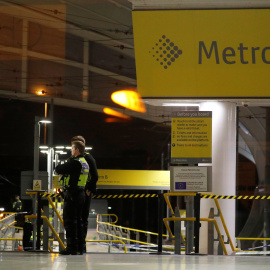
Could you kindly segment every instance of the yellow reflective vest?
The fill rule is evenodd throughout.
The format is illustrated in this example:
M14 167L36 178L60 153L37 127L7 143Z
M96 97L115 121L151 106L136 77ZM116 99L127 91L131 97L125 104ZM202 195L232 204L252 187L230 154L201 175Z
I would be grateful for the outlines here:
M74 160L76 160L80 162L82 166L82 167L79 179L77 185L80 187L85 187L88 178L89 170L89 166L84 157L80 157L78 158L74 158ZM69 185L70 175L65 175L67 176L62 177L60 181L60 185L64 187L65 188L69 187Z

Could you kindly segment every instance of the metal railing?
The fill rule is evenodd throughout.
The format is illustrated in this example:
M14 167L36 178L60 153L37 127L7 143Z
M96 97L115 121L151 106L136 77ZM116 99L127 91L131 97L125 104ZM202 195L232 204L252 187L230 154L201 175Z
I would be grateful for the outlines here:
M4 218L0 219L0 250L13 250L11 251L18 249L19 241L23 241L22 240L21 238L15 238L15 230L18 229L24 229L21 227L15 226L13 225L17 223L15 219L16 213L12 212L3 212L4 216ZM13 243L9 244L10 240Z
M174 236L168 226L167 221L181 221L179 220L191 221L195 222L197 218L183 218L175 217L175 214L173 209L169 200L169 196L193 196L193 197L198 195L198 193L186 193L182 192L184 193L165 193L164 196L166 203L172 214L172 218L165 218L164 221L165 225L167 229L170 234L174 239ZM212 195L218 211L219 212L219 216L223 227L232 251L235 252L235 251L239 251L239 249L236 249L233 244L228 230L217 198L214 197L217 195L206 193L207 194L201 193L200 194L201 198L205 198L203 197L206 196ZM217 232L219 236L219 240L222 246L223 250L226 255L228 254L224 243L223 237L220 232L220 230L216 221L214 218L200 218L200 222L201 221L213 222L215 226Z
M100 236L100 237L109 241L115 239L119 239L123 241L128 248L129 250L133 248L134 245L129 244L131 243L140 244L135 246L140 248L140 245L148 247L147 251L150 251L149 247L150 248L156 248L157 244L151 242L151 236L153 236L157 237L159 233L148 232L150 231L139 230L131 228L120 226L115 224L118 219L118 217L114 214L98 214L97 217L97 232ZM113 222L103 222L102 219L103 216L114 216L117 220ZM132 239L131 234L132 231L135 235L137 239ZM146 236L146 241L141 241L142 235L144 235L144 239ZM167 238L170 235L165 235L163 234L162 236ZM164 247L167 248L169 247Z

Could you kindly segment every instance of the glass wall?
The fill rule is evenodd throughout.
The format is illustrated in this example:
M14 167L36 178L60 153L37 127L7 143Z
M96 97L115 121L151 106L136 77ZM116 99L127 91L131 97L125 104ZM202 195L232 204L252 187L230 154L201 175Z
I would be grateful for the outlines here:
M269 174L269 117L270 107L258 107L244 106L238 108L237 160L236 195L248 196L248 199L238 199L236 202L236 237L241 238L269 238L269 212L270 212L268 196L270 195L269 185L270 181ZM253 246L257 247L268 244L260 240L241 240L241 249L249 248Z

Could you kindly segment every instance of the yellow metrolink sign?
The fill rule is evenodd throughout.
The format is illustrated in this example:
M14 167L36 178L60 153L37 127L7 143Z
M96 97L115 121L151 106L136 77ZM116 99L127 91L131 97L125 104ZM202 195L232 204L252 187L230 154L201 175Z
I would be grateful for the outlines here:
M98 169L99 178L97 184L97 188L102 189L139 189L160 190L169 190L170 186L170 171L142 170L118 170L102 169Z
M239 10L177 10L155 11L133 11L133 17L134 37L138 90L143 97L270 97L270 82L269 78L270 68L270 9L245 9Z

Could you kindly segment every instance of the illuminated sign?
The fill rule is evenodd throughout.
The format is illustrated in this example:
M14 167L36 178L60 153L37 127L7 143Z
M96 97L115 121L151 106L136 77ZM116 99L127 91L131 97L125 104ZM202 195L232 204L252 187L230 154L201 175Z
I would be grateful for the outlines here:
M98 169L99 179L97 183L97 188L106 189L141 189L162 190L170 190L170 171L143 170L120 170Z
M133 11L134 36L137 80L137 91L144 97L253 97L270 97L269 65L270 61L270 41L269 37L270 19L270 9L236 9L232 10L167 10L145 11Z

